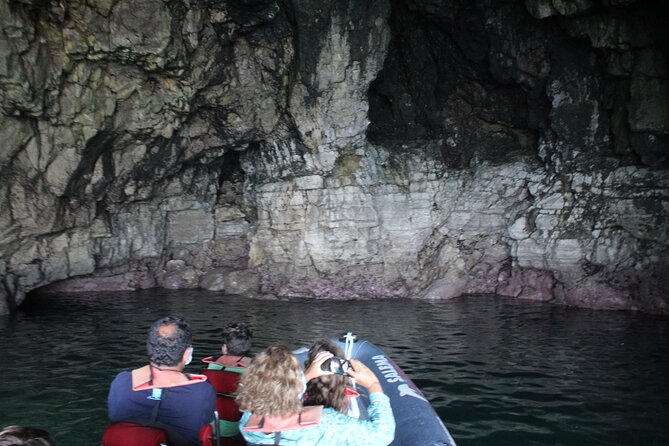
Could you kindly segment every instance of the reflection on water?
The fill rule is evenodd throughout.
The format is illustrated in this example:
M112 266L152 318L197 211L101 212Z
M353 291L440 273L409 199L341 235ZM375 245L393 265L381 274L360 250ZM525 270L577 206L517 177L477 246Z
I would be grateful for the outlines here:
M459 446L550 445L602 445L621 444L668 445L669 430L669 319L634 313L599 312L491 297L472 297L441 302L400 300L364 301L258 301L200 291L155 291L135 293L35 297L13 317L0 317L2 376L0 383L0 424L28 424L46 428L56 437L59 446L97 445L106 422L106 396L109 383L118 371L145 363L144 339L151 321L173 312L187 316L195 327L195 359L218 352L220 328L229 322L246 321L256 333L254 351L279 341L298 348L317 338L352 331L383 348L413 378L440 414ZM189 371L198 371L194 363Z

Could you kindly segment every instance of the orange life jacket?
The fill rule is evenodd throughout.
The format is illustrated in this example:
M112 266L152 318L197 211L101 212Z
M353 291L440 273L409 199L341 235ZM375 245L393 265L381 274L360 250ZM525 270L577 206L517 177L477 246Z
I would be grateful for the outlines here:
M251 358L243 356L222 355L218 358L215 361L212 356L202 359L202 362L207 363L213 363L221 366L225 368L247 368L251 362Z
M277 432L307 428L317 426L320 422L323 410L323 406L305 406L302 411L296 414L285 417L263 416L253 415L252 414L243 430L252 432L259 431L268 434L273 432Z
M205 375L187 374L174 370L162 370L156 366L147 365L131 372L132 382L132 387L133 391L138 391L156 388L169 388L194 384L208 380Z

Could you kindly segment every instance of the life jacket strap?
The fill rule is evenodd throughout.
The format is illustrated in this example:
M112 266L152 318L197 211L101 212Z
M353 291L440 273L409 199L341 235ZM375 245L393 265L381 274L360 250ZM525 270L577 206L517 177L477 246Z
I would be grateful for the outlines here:
M187 374L174 370L162 370L148 365L131 371L131 375L133 391L147 390L155 388L165 388L183 386L199 383L207 380L206 376L195 374Z
M161 396L157 403L153 408L150 420L153 423L155 423L157 419L159 410L160 407L162 402L165 398L169 389L162 389Z
M274 435L274 441L271 446L276 446L280 446L281 434L281 432L275 432ZM269 443L247 443L248 446L270 446Z

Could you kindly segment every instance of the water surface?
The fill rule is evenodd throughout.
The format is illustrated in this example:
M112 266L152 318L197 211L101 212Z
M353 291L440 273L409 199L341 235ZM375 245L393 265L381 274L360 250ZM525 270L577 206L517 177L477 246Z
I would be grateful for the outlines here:
M259 301L201 291L154 290L134 293L32 297L15 316L0 318L0 352L2 376L0 383L0 425L23 424L44 427L54 435L59 446L97 445L106 424L106 396L109 384L118 371L144 365L146 331L153 320L171 313L183 314L191 320L195 333L195 360L188 370L197 371L197 360L218 351L221 326L241 320L250 324L256 333L254 352L279 341L294 349L322 336L333 337L350 330L378 345L409 374L430 400L459 446L578 445L669 445L669 318L636 313L591 311L487 296L470 297L440 302L405 300L351 301Z

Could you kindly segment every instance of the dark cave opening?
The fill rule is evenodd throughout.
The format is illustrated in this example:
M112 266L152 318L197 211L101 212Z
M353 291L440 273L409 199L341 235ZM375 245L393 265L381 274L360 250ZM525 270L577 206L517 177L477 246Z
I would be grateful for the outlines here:
M402 0L393 0L390 21L391 38L384 66L368 90L370 124L366 136L374 144L393 146L424 140L437 141L442 148L442 159L447 167L465 167L480 161L505 162L520 156L536 156L540 139L591 160L608 158L617 162L661 167L668 163L666 126L658 123L666 109L658 95L669 102L669 90L666 86L668 34L666 27L667 3L655 2L592 5L580 11L536 17L537 11L518 2L498 2L492 7L485 1L453 1L438 5Z
M491 65L488 55L495 52L489 42L491 38L486 27L486 17L475 2L429 10L415 10L406 2L398 0L392 2L390 25L392 35L385 65L369 89L369 126L367 136L371 143L388 145L409 144L418 140L441 140L444 162L451 167L464 167L474 160L502 161L515 154L531 154L535 149L539 130L546 122L548 106L543 90L544 82L540 79L522 79L510 69L505 73ZM523 17L522 23L529 21L525 11L513 11Z

